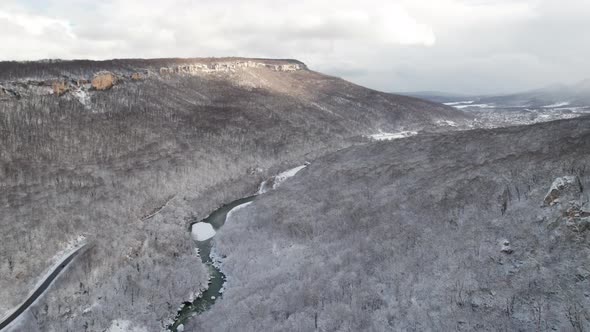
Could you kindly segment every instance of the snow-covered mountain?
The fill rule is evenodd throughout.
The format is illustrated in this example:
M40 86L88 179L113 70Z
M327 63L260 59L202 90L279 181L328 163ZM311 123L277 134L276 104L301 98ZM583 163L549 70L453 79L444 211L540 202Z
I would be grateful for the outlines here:
M142 327L147 331L158 331L169 323L179 305L192 298L207 286L208 270L195 255L187 225L195 218L203 218L221 204L256 192L262 179L301 162L341 148L367 141L364 137L380 131L439 130L441 121L464 123L470 118L462 111L438 103L371 90L309 69L301 61L239 58L208 58L204 59L139 59L106 61L0 62L0 228L0 318L21 303L71 240L83 235L88 239L89 249L70 265L59 279L59 287L50 288L51 296L41 297L31 308L34 315L21 330L104 331L113 325Z
M446 93L428 92L408 93L410 95L441 103L466 112L474 116L479 125L486 127L497 127L527 124L579 117L586 114L590 114L590 80L585 80L576 84L570 85L554 85L543 88L520 93L492 96L479 96L457 95Z
M541 108L561 108L590 107L590 79L572 85L556 84L538 89L512 94L498 95L463 95L439 92L425 92L405 93L408 95L463 108L499 108L497 109L526 108L532 109Z

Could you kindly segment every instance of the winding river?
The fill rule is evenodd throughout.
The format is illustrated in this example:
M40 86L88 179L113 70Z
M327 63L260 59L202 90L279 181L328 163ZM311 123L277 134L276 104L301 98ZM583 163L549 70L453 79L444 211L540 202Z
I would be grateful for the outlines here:
M195 241L202 261L207 267L210 275L209 287L205 291L201 293L199 297L192 302L184 302L173 323L169 328L172 331L176 332L178 327L186 322L191 317L207 310L221 297L223 286L226 280L225 276L214 263L210 255L212 244L212 238L205 241ZM206 218L199 222L211 224L216 232L225 224L228 213L233 209L239 206L253 201L257 195L251 196L239 199L224 205L212 213ZM190 228L197 222L192 222Z
M204 241L195 241L202 261L209 269L210 279L208 288L197 298L192 302L184 302L176 316L173 323L168 327L170 331L177 332L179 327L192 317L207 310L222 296L223 290L223 286L227 278L216 265L211 257L212 238ZM303 165L283 172L262 183L258 192L254 195L236 200L222 206L213 212L205 219L191 223L189 230L191 232L193 224L202 223L206 223L211 225L216 232L225 224L228 214L235 208L253 201L258 195L277 188L282 182L291 177L310 164L306 163Z

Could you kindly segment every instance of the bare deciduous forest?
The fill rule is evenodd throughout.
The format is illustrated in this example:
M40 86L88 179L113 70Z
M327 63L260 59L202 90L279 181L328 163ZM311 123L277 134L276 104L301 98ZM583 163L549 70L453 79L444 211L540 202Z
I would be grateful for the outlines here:
M224 298L211 309L189 322L188 331L474 331L587 331L590 327L590 215L590 174L590 117L527 126L417 136L400 140L351 147L319 158L274 192L260 196L250 205L237 212L215 239L223 269L230 278Z
M441 120L464 121L469 117L451 108L417 99L378 92L311 71L295 60L229 59L182 59L0 63L0 195L2 238L0 247L0 317L21 302L67 245L83 234L91 246L31 309L26 324L27 330L104 331L116 320L125 320L150 331L164 328L182 301L190 298L206 285L207 272L196 256L187 228L191 218L203 217L221 204L255 191L258 183L267 176L287 167L366 140L362 137L381 130L437 130L436 123ZM296 236L309 236L306 224L291 226ZM100 88L92 80L105 72Z

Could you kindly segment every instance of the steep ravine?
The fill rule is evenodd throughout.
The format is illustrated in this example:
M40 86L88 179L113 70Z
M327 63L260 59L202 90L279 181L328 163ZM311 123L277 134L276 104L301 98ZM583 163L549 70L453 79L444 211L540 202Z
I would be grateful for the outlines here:
M173 324L169 327L171 331L178 331L178 327L191 317L204 311L210 308L222 294L225 281L225 276L218 266L215 264L214 260L211 256L212 238L202 241L195 241L202 261L207 267L209 271L209 286L196 299L191 302L184 302L176 316ZM256 195L236 200L230 203L224 205L199 222L212 225L216 232L223 226L230 211L237 207L250 202L255 199ZM196 222L190 225L192 227Z
M231 212L245 206L254 200L257 196L266 192L277 188L282 182L295 175L310 163L305 164L288 170L270 178L261 183L256 194L235 200L220 207L203 220L191 223L189 230L192 232L202 261L207 267L210 273L208 288L201 293L196 299L191 302L184 302L180 308L173 322L169 327L170 330L175 332L184 330L184 323L192 317L205 311L212 307L222 295L226 278L225 274L221 271L220 267L212 256L211 251L213 245L212 241L215 233L208 239L200 241L195 238L195 232L192 226L203 223L211 225L214 231L217 232L222 228Z

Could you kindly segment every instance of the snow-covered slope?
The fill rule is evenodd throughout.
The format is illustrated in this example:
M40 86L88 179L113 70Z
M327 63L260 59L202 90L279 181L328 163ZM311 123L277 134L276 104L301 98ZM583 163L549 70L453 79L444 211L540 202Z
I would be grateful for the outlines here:
M584 331L590 328L590 203L590 173L590 117L527 126L416 136L399 140L375 142L342 150L317 159L303 172L276 191L260 197L232 221L216 239L219 254L225 255L224 270L233 277L222 299L214 308L190 322L186 329L198 331L427 331L482 330L533 331L537 330Z
M207 270L195 256L192 239L187 234L187 219L205 216L223 203L255 193L263 177L286 165L365 141L362 137L383 130L391 133L400 130L438 130L440 121L466 122L469 117L459 110L433 102L376 91L310 70L301 61L285 60L230 58L177 59L35 62L0 62L0 203L3 207L0 220L0 316L12 309L31 288L64 242L78 234L87 234L94 245L51 293L37 304L35 318L30 320L31 328L60 331L77 330L87 322L90 330L104 331L117 322L131 322L132 326L153 331L165 326L175 314L169 303L179 303L207 285Z

